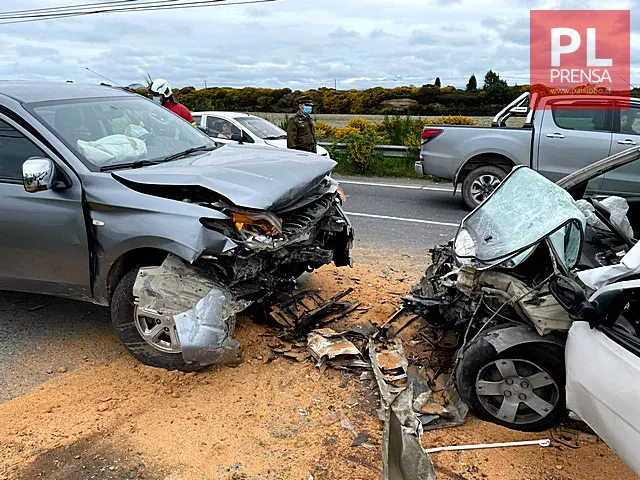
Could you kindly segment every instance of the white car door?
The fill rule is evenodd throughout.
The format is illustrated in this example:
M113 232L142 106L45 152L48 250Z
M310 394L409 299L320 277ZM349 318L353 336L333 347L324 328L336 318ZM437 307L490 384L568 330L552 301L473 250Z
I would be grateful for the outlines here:
M636 473L640 476L640 338L625 331L602 326L593 330L587 322L574 322L569 332L566 349L567 395L567 408L576 414L596 432Z

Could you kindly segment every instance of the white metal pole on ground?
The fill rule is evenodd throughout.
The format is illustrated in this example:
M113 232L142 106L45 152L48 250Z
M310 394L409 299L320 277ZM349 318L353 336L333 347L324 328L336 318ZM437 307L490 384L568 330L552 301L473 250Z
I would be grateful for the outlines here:
M435 453L445 451L467 450L476 449L499 448L506 447L529 446L537 446L546 447L550 446L550 440L544 438L543 440L514 442L498 443L488 444L468 445L456 446L438 447L424 450L428 453Z

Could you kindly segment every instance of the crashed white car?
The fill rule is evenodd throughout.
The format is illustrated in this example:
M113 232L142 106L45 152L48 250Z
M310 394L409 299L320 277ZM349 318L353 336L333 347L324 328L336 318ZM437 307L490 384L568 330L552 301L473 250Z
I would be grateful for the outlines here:
M432 328L454 332L459 344L454 367L457 391L476 417L517 430L539 432L560 424L571 412L590 426L636 473L640 474L640 455L636 454L640 440L640 386L634 381L640 377L640 256L637 196L632 192L624 198L598 194L601 177L617 178L640 165L640 148L635 147L595 163L564 178L555 184L527 167L516 167L482 205L463 220L453 241L434 249L433 262L420 282L404 300L407 309L423 316Z
M287 149L287 132L261 117L245 113L212 111L193 112L193 118L197 125L217 142L222 143L230 143L248 145L269 146ZM317 149L318 155L330 158L328 151L318 144ZM226 132L222 131L227 128Z

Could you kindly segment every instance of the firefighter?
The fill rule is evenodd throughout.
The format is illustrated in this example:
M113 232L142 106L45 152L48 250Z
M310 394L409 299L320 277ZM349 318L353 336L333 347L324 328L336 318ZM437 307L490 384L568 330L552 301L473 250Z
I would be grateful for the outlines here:
M174 113L183 118L188 122L195 126L196 124L189 109L179 102L175 95L173 93L169 83L167 80L159 78L154 80L149 87L149 90L152 96L153 101L163 106Z

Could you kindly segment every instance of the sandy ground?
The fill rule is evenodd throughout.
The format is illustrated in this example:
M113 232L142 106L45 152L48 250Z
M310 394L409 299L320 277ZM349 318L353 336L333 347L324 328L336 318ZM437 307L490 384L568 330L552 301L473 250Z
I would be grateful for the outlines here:
M380 479L382 426L376 415L377 393L340 371L328 369L323 374L311 364L272 355L269 347L278 331L240 317L236 336L243 346L243 363L236 367L214 367L193 375L169 372L140 365L116 345L113 358L102 361L86 361L82 367L58 374L32 391L0 404L0 479L151 479L176 480L233 479L278 479L297 480ZM604 444L589 438L574 449L553 441L552 446L437 453L431 455L440 479L467 480L484 479L517 480L612 480L637 478ZM419 275L423 265L413 266L409 257L403 265L398 259L391 270L383 258L370 253L369 262L350 269L325 268L313 275L307 286L327 297L351 286L356 290L348 299L361 301L361 306L370 309L356 311L348 321L370 320L379 324L385 321ZM552 431L536 435L517 433L469 417L462 427L427 432L423 438L424 447L551 438ZM376 450L352 445L355 435L341 425L345 416ZM104 332L106 342L114 342L113 334Z

